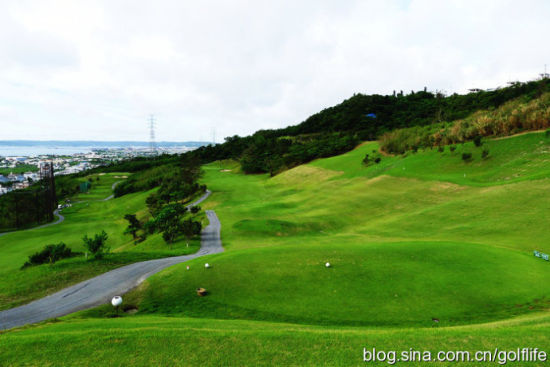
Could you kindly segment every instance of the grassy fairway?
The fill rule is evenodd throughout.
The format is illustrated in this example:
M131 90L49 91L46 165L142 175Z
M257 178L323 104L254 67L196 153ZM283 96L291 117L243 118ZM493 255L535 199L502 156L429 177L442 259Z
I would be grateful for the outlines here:
M353 238L340 238L335 241L321 241L316 245L298 245L236 251L211 257L208 261L213 267L204 270L204 258L173 267L152 278L141 293L140 313L157 313L183 316L281 321L308 324L399 326L432 326L432 317L440 320L439 325L469 323L513 315L550 307L550 299L544 287L532 288L534 284L548 284L550 280L548 265L531 256L488 246L456 243L372 243L367 245L353 244ZM210 296L202 298L196 297L194 290L199 286L209 290ZM329 268L324 267L327 260L333 265Z
M143 366L180 366L185 365L208 366L362 366L366 365L388 366L388 362L370 363L363 362L363 348L391 351L429 350L435 359L438 351L461 350L472 352L479 350L512 350L524 346L548 347L548 336L550 332L550 317L547 312L495 323L447 328L361 328L312 326L251 321L219 320L149 316L133 317L129 319L73 320L25 329L0 335L0 352L5 366L37 365L44 366L76 365L81 366L111 366L120 365ZM498 363L460 363L440 362L420 363L396 363L406 366L486 366ZM517 366L544 366L544 363L524 363Z
M182 266L172 268L152 278L141 303L142 312L156 312L204 317L260 319L303 323L363 325L429 325L435 317L443 323L455 324L497 319L549 307L550 295L544 285L550 281L549 264L532 256L533 249L549 251L545 211L550 205L550 199L544 194L550 187L548 179L531 179L550 167L540 150L542 134L529 134L484 143L503 157L464 163L457 153L424 152L406 157L385 157L380 165L365 167L361 164L362 157L377 147L376 143L364 144L353 152L292 169L272 179L265 175L247 176L229 170L235 167L214 164L206 167L206 181L215 194L207 206L215 208L222 222L224 246L231 251L211 259L216 268L205 271L196 260L195 271L188 271ZM512 184L502 185L497 169L505 161L525 176ZM428 173L441 169L463 185L432 180ZM537 164L523 164L514 160L519 151L536 158ZM193 289L199 286L211 289L211 295L203 300L194 296ZM333 262L334 268L326 269L322 265L327 261ZM478 149L465 145L462 149ZM438 159L440 167L431 162Z
M123 179L124 174L107 174L99 176L101 181L93 181L92 189L89 193L77 195L73 206L62 211L66 221L56 225L33 230L16 232L0 237L0 278L0 309L10 308L22 304L111 269L137 261L195 252L200 247L200 239L194 239L188 248L183 241L175 243L172 250L166 245L159 234L149 236L146 241L135 245L129 235L124 235L124 230L128 223L122 217L127 213L138 213L143 216L146 210L144 203L149 192L136 193L107 201L102 201L112 193L111 187L113 183ZM84 252L82 238L85 234L92 235L101 231L105 230L109 236L108 243L114 253L99 261L87 261L81 257L61 261L53 265L43 265L19 270L29 255L41 249L48 244L64 242L75 251Z
M550 252L550 235L545 217L550 204L550 148L543 134L532 133L507 139L487 141L480 149L466 143L452 152L425 151L403 157L383 157L381 164L365 167L361 162L365 154L377 149L377 143L365 143L350 153L297 167L270 179L267 175L242 175L234 163L226 162L206 165L204 181L214 193L202 208L215 209L222 224L222 239L226 252L170 268L150 278L141 287L125 296L125 303L138 307L139 313L113 320L111 307L105 306L62 319L57 323L20 329L1 334L7 364L37 363L38 352L59 351L55 356L40 359L42 363L80 365L96 364L169 365L361 365L363 347L391 350L487 350L526 347L550 348L550 292L550 264L531 255L534 249ZM139 211L146 194L141 193L117 199ZM96 213L108 213L112 202L97 203ZM133 247L122 235L116 242L119 250ZM461 158L462 151L472 151L475 159L465 163ZM209 295L200 299L195 293L197 286L208 289ZM483 148L490 149L489 158L479 158ZM75 207L74 220L86 214ZM98 351L92 355L78 346ZM149 250L155 248L153 242L146 245ZM213 268L204 269L206 260Z

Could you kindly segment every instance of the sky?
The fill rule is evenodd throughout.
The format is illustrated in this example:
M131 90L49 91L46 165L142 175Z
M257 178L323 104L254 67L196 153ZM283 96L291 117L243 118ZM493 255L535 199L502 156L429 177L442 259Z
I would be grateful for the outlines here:
M162 0L52 1L0 0L0 140L21 139L44 140L124 140L145 141L149 139L148 119L150 114L156 115L156 141L222 141L225 136L252 134L256 130L283 127L299 123L320 110L339 103L357 93L390 94L394 91L427 90L463 93L469 88L491 88L505 85L509 81L534 79L550 65L550 1L392 0L211 1Z

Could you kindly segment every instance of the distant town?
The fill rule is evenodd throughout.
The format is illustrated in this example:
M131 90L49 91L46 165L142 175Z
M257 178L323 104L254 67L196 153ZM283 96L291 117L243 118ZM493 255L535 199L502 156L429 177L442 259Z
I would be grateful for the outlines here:
M85 153L59 154L37 154L0 156L0 195L15 190L27 188L34 182L40 180L40 167L47 162L53 163L55 175L64 175L77 173L106 164L140 156L149 156L152 154L178 154L195 149L201 145L205 145L208 143L198 144L196 143L191 146L183 145L178 146L156 147L152 149L148 147L97 148Z

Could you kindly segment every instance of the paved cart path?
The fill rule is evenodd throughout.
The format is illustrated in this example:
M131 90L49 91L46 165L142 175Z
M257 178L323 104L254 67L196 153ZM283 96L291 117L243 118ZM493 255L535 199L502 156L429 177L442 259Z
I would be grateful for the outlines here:
M214 211L206 210L209 223L203 230L201 234L201 249L195 254L144 261L121 267L64 289L56 293L22 306L0 312L0 331L61 316L107 303L116 295L121 295L135 287L148 277L170 266L203 256L223 251L220 235L221 225ZM209 190L203 196L189 206L197 205L211 195Z

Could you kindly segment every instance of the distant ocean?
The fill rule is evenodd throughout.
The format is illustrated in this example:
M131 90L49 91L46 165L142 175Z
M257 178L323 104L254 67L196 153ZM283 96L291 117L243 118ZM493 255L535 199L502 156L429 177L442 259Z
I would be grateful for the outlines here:
M79 153L87 153L97 149L116 149L131 148L142 149L150 147L148 142L112 141L105 142L99 141L29 141L21 140L13 141L0 141L0 156L27 156L50 155L69 155ZM210 144L207 142L159 142L155 145L160 148L177 148L181 149L188 148L195 148Z

